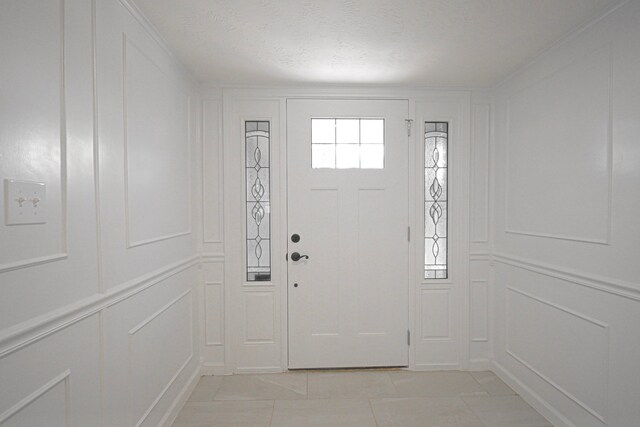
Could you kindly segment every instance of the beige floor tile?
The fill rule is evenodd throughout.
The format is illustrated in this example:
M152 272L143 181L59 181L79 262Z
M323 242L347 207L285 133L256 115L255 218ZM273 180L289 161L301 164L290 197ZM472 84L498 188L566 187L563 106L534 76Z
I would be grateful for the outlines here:
M392 397L396 395L394 386L389 376L388 372L380 372L370 371L358 372L350 371L348 372L316 372L308 374L308 395L309 399L342 398L361 398Z
M452 371L423 372L395 371L389 373L398 393L398 397L452 397L468 395L487 395L487 393L477 381L468 372Z
M481 372L471 372L471 374L481 385L490 395L515 395L516 393L507 385L495 374L489 371L485 371Z
M224 376L203 376L199 381L196 387L191 395L187 401L194 402L209 402L214 400L214 397L222 383Z
M410 427L484 427L483 423L473 412L469 410L460 398L453 397L451 398L406 398L372 399L371 403L378 426L383 427L399 426Z
M319 399L315 400L275 401L272 423L272 427L318 427L322 426L331 427L375 427L376 423L368 401L364 399Z
M239 375L225 376L219 389L214 398L216 400L278 400L305 399L307 394L307 373L284 373L281 374Z
M264 427L270 425L274 401L243 401L221 402L195 403L187 403L179 414L173 427Z
M518 396L471 396L462 398L467 405L487 426L496 427L553 427L548 421L525 402Z

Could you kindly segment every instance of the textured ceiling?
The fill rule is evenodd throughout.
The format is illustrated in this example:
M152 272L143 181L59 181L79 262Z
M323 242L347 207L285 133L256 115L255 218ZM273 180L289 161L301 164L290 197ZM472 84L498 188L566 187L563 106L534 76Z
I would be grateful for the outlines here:
M200 81L208 83L272 85L329 84L402 85L420 86L481 87L493 85L571 31L593 19L623 0L270 0L133 0L165 38L180 59Z

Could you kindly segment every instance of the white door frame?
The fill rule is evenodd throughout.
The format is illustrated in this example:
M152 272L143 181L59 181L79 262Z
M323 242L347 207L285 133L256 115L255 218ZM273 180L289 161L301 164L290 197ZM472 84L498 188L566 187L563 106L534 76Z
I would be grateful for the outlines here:
M438 91L417 89L323 88L223 88L224 198L225 237L224 246L225 263L224 274L224 373L271 372L286 371L288 366L287 344L287 263L285 259L287 235L287 174L286 101L293 98L340 99L409 99L409 119L414 120L408 155L417 160L409 163L409 219L412 235L409 250L409 303L408 310L411 345L409 351L409 370L464 369L469 365L469 183L470 119L471 91ZM246 327L242 312L244 291L259 292L261 284L244 285L244 226L238 213L242 208L244 199L243 182L243 140L239 134L239 120L269 118L277 128L278 138L271 141L273 155L271 165L275 172L270 183L277 194L273 209L272 259L273 277L267 292L273 292L273 340L246 343ZM449 261L452 266L452 279L425 283L420 275L423 252L421 243L423 234L421 172L422 138L420 121L449 120L452 124L450 163L458 165L450 169L451 212L449 229L457 228L458 247L449 252ZM430 354L432 347L446 341L440 338L432 339L422 333L420 314L421 297L432 288L451 291L448 324L450 332L448 354Z

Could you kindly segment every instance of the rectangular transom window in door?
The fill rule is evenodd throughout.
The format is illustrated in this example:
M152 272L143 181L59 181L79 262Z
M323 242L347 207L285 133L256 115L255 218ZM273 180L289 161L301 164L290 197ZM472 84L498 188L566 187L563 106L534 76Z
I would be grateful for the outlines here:
M321 168L338 169L384 169L384 138L385 126L384 119L366 118L311 118L312 144L312 168L317 169Z

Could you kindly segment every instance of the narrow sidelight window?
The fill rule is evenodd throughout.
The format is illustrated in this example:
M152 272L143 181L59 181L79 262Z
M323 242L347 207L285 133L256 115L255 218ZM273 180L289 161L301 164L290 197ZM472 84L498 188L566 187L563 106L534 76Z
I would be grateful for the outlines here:
M270 198L270 121L245 121L245 166L246 188L246 261L247 281L251 282L258 281L271 281Z
M444 279L448 278L447 254L448 250L448 203L447 167L448 147L448 122L425 122L424 149L425 155L424 172L425 182L424 201L425 241L424 279Z

